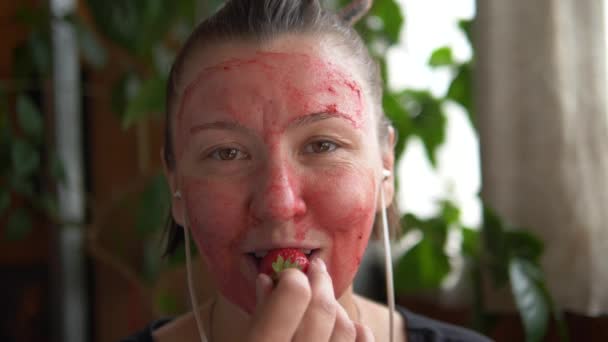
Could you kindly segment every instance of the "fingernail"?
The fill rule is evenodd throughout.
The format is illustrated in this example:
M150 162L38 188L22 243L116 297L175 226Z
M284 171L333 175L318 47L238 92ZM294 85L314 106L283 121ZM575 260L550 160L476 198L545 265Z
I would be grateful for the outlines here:
M256 299L258 304L264 302L269 293L272 291L273 282L271 278L267 275L263 273L259 273L256 279Z
M318 270L322 272L326 272L327 270L327 268L325 262L320 258L316 258L313 262L316 266Z

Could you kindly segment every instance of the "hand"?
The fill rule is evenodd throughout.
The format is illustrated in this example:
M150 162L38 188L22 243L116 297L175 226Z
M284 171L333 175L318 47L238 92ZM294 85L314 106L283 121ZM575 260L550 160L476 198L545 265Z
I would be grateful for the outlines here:
M327 342L370 342L375 340L370 329L351 320L344 309L334 297L332 281L322 260L318 258L313 261L308 271L308 277L301 271L294 269L289 269L280 273L278 282L274 288L270 276L259 274L256 283L257 306L253 318L247 341L252 342L264 342L268 341L285 342Z

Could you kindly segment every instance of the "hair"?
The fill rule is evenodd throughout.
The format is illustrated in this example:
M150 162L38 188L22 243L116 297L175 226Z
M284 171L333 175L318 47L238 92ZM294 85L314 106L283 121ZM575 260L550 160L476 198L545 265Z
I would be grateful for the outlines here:
M379 137L388 143L387 137L390 124L382 109L382 83L378 64L373 60L361 38L351 26L367 13L371 6L373 0L354 0L338 13L332 13L322 8L319 0L228 0L219 11L199 24L191 34L178 54L168 77L164 151L164 158L168 169L172 170L176 163L172 143L171 114L180 97L177 91L179 81L189 57L196 51L200 51L214 43L233 41L251 41L259 43L269 42L286 34L316 34L330 37L340 46L349 49L364 74L364 78L368 85L373 109L377 116ZM167 222L165 256L173 254L184 241L183 229L174 221L170 211ZM399 226L396 204L394 200L392 205L388 208L389 225L391 229L391 235L395 235ZM374 222L374 237L378 237L381 231L378 214Z

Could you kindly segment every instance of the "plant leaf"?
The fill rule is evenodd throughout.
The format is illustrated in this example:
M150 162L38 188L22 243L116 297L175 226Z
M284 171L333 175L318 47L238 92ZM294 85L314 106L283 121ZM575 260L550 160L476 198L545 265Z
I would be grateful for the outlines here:
M504 230L504 225L500 218L495 214L493 210L486 206L483 207L483 225L482 234L484 246L484 251L488 254L490 272L495 286L500 288L506 285L509 279L508 271L509 263L509 255L506 246Z
M533 262L538 263L543 251L543 243L536 237L527 231L521 230L509 230L505 232L505 242L508 253L512 256L520 257Z
M175 61L175 52L169 49L162 45L158 45L153 51L153 57L155 69L157 73L165 75L169 75L174 59Z
M450 47L444 46L446 47L441 47L433 51L428 63L431 67L435 67L448 66L452 65L455 63L453 58L452 51Z
M40 157L38 151L28 142L21 139L16 139L13 144L11 154L13 166L13 170L16 177L20 179L27 179L32 174L39 169L40 163Z
M11 157L11 147L13 139L10 125L8 121L8 115L6 111L2 110L0 113L0 175L7 173L12 166Z
M10 215L7 224L6 228L5 233L6 238L10 241L16 241L24 239L32 230L32 224L31 219L29 215L24 208L16 208Z
M395 287L398 292L405 293L439 288L443 280L450 270L450 266L448 258L443 249L443 246L438 246L425 236L418 244L413 247L396 262L395 269Z
M111 107L114 113L119 118L124 122L124 119L126 111L127 102L135 96L135 92L139 89L140 83L135 74L131 72L125 72L114 84L112 87L111 98Z
M44 193L44 195L38 196L34 199L34 203L35 207L45 213L50 218L54 220L59 220L59 213L58 204L56 200L51 193Z
M462 240L462 251L463 255L468 257L474 259L478 258L480 254L480 244L479 246L480 238L479 240L480 231L469 228L465 228L463 227L461 231L463 239Z
M159 44L168 32L178 8L172 0L132 0L128 1L116 0L86 0L87 5L90 9L97 27L111 40L131 52L141 56L146 56L150 54L154 45Z
M375 1L370 11L370 15L376 16L382 20L384 33L388 39L390 44L396 44L399 40L401 30L404 20L400 5L394 0L385 0L383 1Z
M165 178L161 175L157 175L150 180L146 186L141 196L137 218L136 231L143 237L155 234L163 230L165 220L168 214L170 201L169 194L170 192Z
M149 286L153 286L155 282L158 278L160 273L161 265L161 258L160 251L158 247L157 239L149 239L144 242L143 261L143 279Z
M0 216L2 216L6 210L10 207L11 201L11 196L10 191L7 190L9 189L0 189Z
M437 162L436 153L439 147L445 141L445 134L446 120L439 103L428 103L423 109L420 115L414 119L415 131L418 136L422 139L428 159L434 167L437 167Z
M58 153L53 153L50 163L51 163L50 168L50 173L53 178L53 179L62 184L66 182L67 178L63 162L57 154Z
M445 141L446 121L442 106L442 100L435 98L429 91L407 90L399 93L400 102L407 110L410 115L412 124L412 134L419 136L423 143L429 160L433 166L437 167L436 154L438 147Z
M470 45L472 45L473 40L472 37L472 27L473 21L470 19L460 19L458 23L459 28L463 31Z
M456 76L455 76L450 85L447 92L446 98L454 101L462 106L467 113L470 122L475 129L476 127L476 123L473 106L472 73L472 67L470 63L465 63L458 67Z
M17 22L25 26L30 27L34 29L42 29L50 24L50 16L49 9L45 7L32 8L32 7L25 5L20 5L17 9L15 13L15 18Z
M484 240L485 244L489 250L494 251L499 255L507 254L503 251L505 250L503 238L503 231L504 233L503 223L495 213L493 210L486 206L484 206L483 211L483 224Z
M12 59L13 60L12 71L13 77L18 79L31 77L34 72L35 67L31 59L31 54L29 48L28 49L29 42L26 41L21 43L13 49L12 54L13 54ZM21 82L16 82L19 86L23 87L25 82L23 81Z
M28 199L32 199L34 196L34 185L31 179L25 178L21 178L21 176L13 173L9 175L11 177L9 178L10 186L13 191L20 195L27 197Z
M165 95L166 81L160 78L153 78L144 82L134 97L127 102L125 114L123 121L123 127L127 128L153 114L159 114L163 112L165 107Z
M457 224L460 222L460 210L454 203L449 200L442 200L441 203L441 215L443 219L448 225Z
M548 299L548 294L542 285L542 278L540 278L540 271L537 266L526 260L521 258L512 258L509 265L509 271L512 291L526 331L526 340L529 342L541 341L546 333L550 310L550 303Z
M360 21L354 26L361 35L369 46L372 41L377 40L385 40L390 44L396 44L399 40L400 35L404 20L403 14L399 5L395 0L386 0L382 1L375 1L367 16L374 17L382 23L380 31L369 28L364 19ZM347 6L352 1L341 1L340 7Z
M19 125L30 139L38 143L42 142L43 138L43 121L40 113L38 109L28 96L20 95L17 99L17 103L16 107Z
M52 61L52 52L51 48L50 37L48 33L44 33L40 31L33 31L30 35L28 42L28 47L30 56L34 66L40 75L49 75Z
M107 51L98 39L94 32L86 25L82 21L77 15L71 15L66 18L73 26L76 32L79 46L79 48L85 61L97 68L103 67L107 61Z
M395 147L395 153L397 160L403 155L408 139L412 132L412 125L409 113L408 113L406 108L399 102L398 95L390 92L385 92L383 96L383 108L386 115L390 120L397 133L397 141Z

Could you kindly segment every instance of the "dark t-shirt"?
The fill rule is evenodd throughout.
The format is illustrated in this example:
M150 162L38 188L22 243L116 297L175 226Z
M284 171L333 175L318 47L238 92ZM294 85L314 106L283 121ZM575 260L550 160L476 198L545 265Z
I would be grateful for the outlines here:
M411 312L397 305L397 309L402 315L406 321L406 331L408 342L488 342L492 340L477 333L467 329L453 325L436 321L431 319ZM140 332L120 341L121 342L153 342L152 332L165 324L171 321L171 319L164 319L152 323Z

